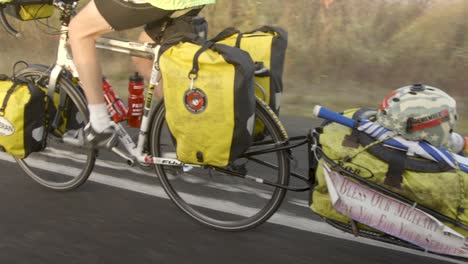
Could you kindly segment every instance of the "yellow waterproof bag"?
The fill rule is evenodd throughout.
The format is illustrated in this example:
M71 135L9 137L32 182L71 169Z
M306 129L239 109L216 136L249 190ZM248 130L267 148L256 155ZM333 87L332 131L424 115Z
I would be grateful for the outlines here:
M161 50L159 62L164 88L164 101L166 108L166 118L169 129L176 143L177 158L186 163L219 166L226 166L241 155L252 143L255 115L255 98L253 84L254 64L248 53L236 48L206 41L190 33L182 41L171 44L164 44Z
M244 33L234 28L227 28L216 36L212 41L219 43L237 47L249 53L256 65L255 84L255 92L256 96L268 104L275 114L279 115L280 109L281 96L283 91L283 83L282 78L288 40L288 36L286 31L278 27L268 26L263 27ZM255 140L264 138L265 125L258 119L255 123Z
M46 92L36 86L32 82L16 79L10 80L3 74L0 78L0 148L4 151L18 158L26 158L31 152L43 150L44 144L44 139L47 133L46 128L46 108L48 98Z
M282 78L286 53L288 42L288 35L286 31L281 28L272 26L263 26L263 27L244 33L234 28L227 28L211 40L221 44L237 47L249 53L259 69L263 67L268 71L259 71L255 78L256 87L255 92L256 96L265 101L276 114L279 114L280 106L280 100L283 89L283 83Z
M55 7L51 4L51 1L45 0L32 0L30 1L22 0L20 1L13 1L9 3L6 9L7 13L8 14L22 21L27 21L46 18L50 17L53 15Z

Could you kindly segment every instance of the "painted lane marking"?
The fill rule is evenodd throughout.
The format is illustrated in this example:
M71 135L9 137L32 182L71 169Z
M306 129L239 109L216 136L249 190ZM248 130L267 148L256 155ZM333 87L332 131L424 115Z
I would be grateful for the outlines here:
M466 264L466 262L456 260L419 251L405 248L361 237L356 237L338 230L321 221L316 221L309 218L284 213L279 210L267 222L292 228L346 240L393 250L453 263L462 264ZM169 199L162 187L154 185L150 185L128 179L118 178L105 174L93 172L88 180L98 183L118 188L153 196L160 198ZM211 209L222 211L226 211L226 208L235 208L238 213L240 209L247 214L254 209L245 206L241 206L232 202L221 203L218 199L196 196L192 196L195 205L202 206ZM76 172L78 169L56 164L53 171L65 173ZM11 162L15 162L13 158L4 153L0 153L0 160ZM39 161L33 165L42 168L48 168L48 163L43 161ZM310 210L306 205L304 210ZM297 205L301 203L296 201Z

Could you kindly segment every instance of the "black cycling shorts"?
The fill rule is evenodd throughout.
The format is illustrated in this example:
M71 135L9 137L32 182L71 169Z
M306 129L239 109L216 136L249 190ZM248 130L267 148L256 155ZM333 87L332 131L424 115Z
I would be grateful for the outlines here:
M184 15L178 18L172 19L171 23L167 22L171 20L170 16L176 11L172 10L164 10L156 7L150 4L139 4L131 3L121 0L95 0L95 4L99 12L114 30L125 30L145 25L145 32L154 40L158 40L163 27L168 24L170 25L165 32L169 34L175 32L182 32L190 30L192 29L185 26L183 21L186 21L188 17L195 16L201 11L202 7L195 9ZM182 23L174 23L180 20Z

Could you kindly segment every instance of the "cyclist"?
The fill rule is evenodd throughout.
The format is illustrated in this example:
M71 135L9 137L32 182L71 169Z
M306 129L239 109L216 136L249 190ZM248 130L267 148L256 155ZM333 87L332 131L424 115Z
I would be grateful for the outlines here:
M197 15L206 4L214 4L216 0L92 0L72 19L69 30L70 43L74 59L87 100L90 114L90 122L85 126L84 133L85 142L97 146L102 146L110 142L115 133L109 118L102 91L102 73L95 46L96 40L104 34L117 30L123 30L145 25L144 30L138 40L145 42L157 41L163 27L165 28L171 17L181 14L176 20L187 21L186 18ZM152 61L134 58L136 68L148 79L151 72ZM186 25L177 27L177 23L170 23L174 26L171 32L182 31L189 29ZM165 31L169 33L170 29Z

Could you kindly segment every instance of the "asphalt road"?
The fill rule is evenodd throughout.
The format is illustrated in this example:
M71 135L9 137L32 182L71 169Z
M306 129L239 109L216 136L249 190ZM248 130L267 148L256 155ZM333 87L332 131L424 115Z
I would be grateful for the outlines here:
M47 190L30 179L6 155L0 155L1 176L0 181L0 262L5 264L22 263L32 264L39 263L183 263L306 263L335 264L358 263L362 264L389 263L409 264L458 263L462 262L351 236L329 227L312 214L307 207L308 193L289 194L281 208L269 222L253 230L235 233L216 231L204 227L185 216L170 202L162 191L157 178L146 172L109 161L99 159L94 172L87 183L75 191L62 193ZM301 118L282 118L290 135L302 135L313 125L313 121ZM298 149L295 153L296 159L304 161L305 149ZM298 162L296 170L303 173L305 166L304 162Z

